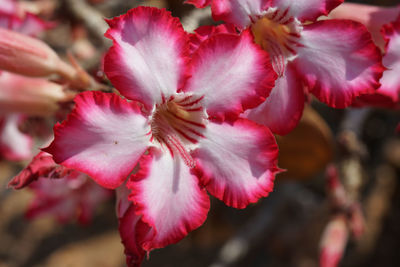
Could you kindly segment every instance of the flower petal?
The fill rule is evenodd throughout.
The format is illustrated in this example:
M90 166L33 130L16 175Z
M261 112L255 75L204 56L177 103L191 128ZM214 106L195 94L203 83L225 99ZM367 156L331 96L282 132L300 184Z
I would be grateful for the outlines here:
M140 267L146 253L139 243L139 233L143 232L147 232L149 230L149 226L142 221L141 218L143 216L135 214L135 208L132 204L126 212L123 217L119 218L119 230L123 245L124 245L124 252L126 256L126 263L128 267Z
M205 185L208 191L214 196L222 200L228 205L237 208L244 208L250 203L254 203L261 197L265 197L272 191L274 178L275 174L279 171L277 165L278 148L273 135L267 128L245 119L239 119L232 123L215 123L210 121L204 134L205 138L199 140L199 147L191 154L196 161L196 170L201 182Z
M241 29L244 29L252 23L252 19L262 15L269 4L270 0L214 0L212 3L212 13L213 17L216 21L221 20L226 22L234 24Z
M79 223L86 224L91 222L96 207L102 202L111 197L112 191L104 189L92 181L85 174L71 171L61 178L53 179L46 179L49 177L41 177L36 181L30 184L29 188L33 191L34 197L26 214L28 218L35 218L41 216L48 215L56 217L62 223L78 219Z
M263 102L274 85L276 74L273 70L269 60L268 54L259 47L253 43L250 31L244 31L241 36L229 34L220 34L213 36L202 44L193 56L192 64L193 68L193 73L184 90L196 93L204 96L202 103L210 116L220 119L234 119L245 110L256 106Z
M132 191L131 199L135 202L137 214L143 214L142 220L150 225L153 229L154 234L153 238L147 238L143 244L143 248L148 251L155 248L159 248L179 241L191 231L199 227L206 219L209 208L209 198L205 190L200 188L198 184L198 178L192 174L190 168L185 165L182 159L178 156L172 156L169 151L152 150L148 155L144 155L140 161L140 169L138 173L132 176L127 185Z
M137 162L150 143L148 135L150 128L148 119L141 114L139 105L135 102L130 103L116 95L98 92L84 92L75 97L76 107L64 122L54 127L55 138L51 145L44 150L53 155L55 162L74 169L87 173L98 183L107 188L116 188L124 181L135 166Z
M285 135L292 131L297 125L302 115L304 107L305 98L302 84L298 76L290 63L286 66L284 75L277 79L275 86L266 101L257 107L247 111L245 117L258 123L267 126L274 134Z
M212 36L213 36L220 33L226 33L237 34L235 27L231 24L227 24L225 23L217 26L209 25L201 26L195 30L195 33L189 35L190 41L190 54L193 54L199 47L201 43L202 43Z
M0 12L4 14L9 15L16 14L18 10L17 1L9 0L0 0Z
M294 62L297 66L297 70L302 76L314 95L321 101L332 107L339 108L343 108L351 104L354 98L361 94L371 93L379 87L379 80L384 69L381 62L381 55L379 50L373 43L370 35L362 24L347 20L325 20L304 26L301 39L302 47L298 47L298 55Z
M381 33L382 26L395 20L400 12L400 6L385 7L363 4L346 2L336 8L330 13L328 18L333 19L348 19L360 22L366 26L371 34L373 39L375 43L379 47L383 49L384 47L384 39Z
M55 169L56 165L51 155L45 152L39 152L25 168L8 183L8 187L12 187L14 189L21 189L25 187L40 177L46 176Z
M210 5L212 0L187 0L183 2L187 4L192 4L198 8L203 8L209 5Z
M288 15L296 18L302 21L315 21L319 16L326 15L333 9L345 1L343 0L295 0L297 1L289 0L272 0L271 6L276 7L280 10L288 10Z
M386 68L380 81L381 85L382 86L378 89L377 93L390 97L394 103L399 102L400 86L400 26L400 15L396 21L390 24L384 26L383 31L384 36L387 41L386 52L382 60L383 64Z
M23 117L17 114L12 114L14 115L9 115L2 118L0 116L0 157L4 157L6 159L15 161L27 159L31 157L32 155L33 142L32 137L29 136L20 132L18 126L20 122Z
M23 20L18 18L16 19L14 18L11 23L12 23L11 29L18 32L28 35L33 36L37 36L47 30L55 26L55 23L46 22L37 16L33 14L29 13L26 13L24 18Z
M188 43L187 36L182 27L178 19L171 16L170 12L149 7L138 7L125 14L108 21L110 28L106 33L105 36L113 40L114 44L105 56L104 69L107 76L118 90L126 97L130 99L140 101L150 110L155 102L157 103L161 102L163 96L167 98L178 90L186 78L187 72L186 65L186 57L188 53Z
M142 261L143 261L146 251L142 247L139 241L140 237L144 235L150 231L150 227L141 220L142 215L135 215L135 208L132 202L128 200L128 196L130 192L124 184L116 189L116 194L117 198L116 207L117 215L119 222L119 230L122 242L125 248L124 252L126 256L126 262L128 267L140 267Z

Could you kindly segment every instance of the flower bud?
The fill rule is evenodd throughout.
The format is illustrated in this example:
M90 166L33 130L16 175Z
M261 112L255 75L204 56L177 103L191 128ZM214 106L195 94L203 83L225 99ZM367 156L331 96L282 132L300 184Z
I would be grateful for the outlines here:
M72 81L76 75L76 70L68 64L62 61L54 51L46 44L40 40L12 31L5 29L0 29L0 69L28 76L36 77L41 76L47 76L53 74L58 74Z
M23 113L28 115L47 116L54 114L58 109L58 102L70 100L72 96L64 91L61 85L51 82L43 78L32 78L6 72L2 72L0 75L0 114Z
M336 267L343 256L344 250L346 246L348 238L348 231L346 223L346 218L342 215L338 215L331 220L326 227L322 236L320 244L320 267Z

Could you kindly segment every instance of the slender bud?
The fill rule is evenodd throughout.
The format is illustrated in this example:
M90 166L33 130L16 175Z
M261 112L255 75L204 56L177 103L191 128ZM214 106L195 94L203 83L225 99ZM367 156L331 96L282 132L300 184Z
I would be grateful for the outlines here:
M0 29L0 69L24 75L34 77L47 76L53 74L58 74L68 80L74 80L74 78L77 74L74 68L61 60L55 52L46 44L40 40L12 31L5 29Z
M327 189L330 199L331 205L332 203L333 208L340 209L346 209L348 205L349 200L346 192L340 180L338 171L335 165L331 164L327 167L326 171L327 183Z
M320 267L336 267L340 261L343 255L348 239L348 229L346 223L346 218L342 215L338 215L331 220L326 227L322 236L320 243Z
M58 102L67 101L73 97L70 93L66 93L61 85L50 82L43 78L33 78L6 72L2 72L0 75L0 114L23 113L23 114L41 116L49 116L58 110Z

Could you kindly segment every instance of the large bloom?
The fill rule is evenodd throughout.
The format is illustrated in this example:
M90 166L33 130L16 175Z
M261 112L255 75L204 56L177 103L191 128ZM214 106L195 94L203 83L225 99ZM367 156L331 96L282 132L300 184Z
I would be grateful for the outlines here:
M274 133L285 134L291 131L297 124L301 116L304 105L304 87L312 93L321 101L332 107L343 108L351 104L358 95L373 92L379 85L378 81L382 74L381 56L364 26L356 22L345 20L337 20L315 21L319 16L327 14L342 2L341 0L302 0L298 1L280 0L187 0L199 8L211 4L213 16L216 20L223 20L237 26L240 30L250 28L254 36L254 40L270 54L274 69L280 76L269 98L263 104L247 113L247 117L269 126Z
M165 11L147 7L140 7L109 21L110 28L105 35L115 42L106 55L104 65L106 75L127 100L116 95L98 92L83 92L75 98L76 106L64 123L55 126L55 141L45 150L53 155L56 162L89 174L97 182L107 188L115 188L122 185L138 162L140 167L138 172L130 176L126 184L131 191L129 198L133 203L134 212L123 224L122 228L133 232L130 236L135 240L134 249L128 250L130 262L142 259L137 251L149 251L178 241L190 231L200 226L205 219L209 208L209 201L206 191L233 207L242 208L268 194L272 190L274 177L278 169L276 165L278 149L273 136L268 129L249 120L237 117L245 110L256 106L265 100L274 83L276 76L269 62L268 55L252 42L252 35L246 31L240 36L229 34L218 34L203 42L190 58L188 36L178 21ZM139 224L139 233L134 232Z

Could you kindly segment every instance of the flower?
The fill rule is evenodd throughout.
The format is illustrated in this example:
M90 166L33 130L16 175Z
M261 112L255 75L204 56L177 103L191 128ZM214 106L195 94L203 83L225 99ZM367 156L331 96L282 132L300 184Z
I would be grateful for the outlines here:
M32 116L52 116L59 109L58 104L60 102L70 101L72 96L69 93L65 92L63 86L49 81L44 78L33 78L7 72L0 72L0 115L16 113L21 113Z
M18 6L16 1L12 0L0 0L0 14L2 14L13 15L18 13Z
M2 158L13 161L16 161L28 159L31 157L33 142L32 137L19 131L19 126L20 122L25 119L25 116L18 114L12 114L7 116L0 116L0 158Z
M337 267L344 253L348 239L349 232L348 234L347 220L344 215L340 214L335 216L329 221L324 230L321 238L320 245L320 267Z
M78 218L79 223L86 224L90 223L93 213L98 204L108 199L112 196L112 191L104 189L96 184L85 174L56 164L48 153L41 152L33 158L30 164L9 182L8 186L17 189L21 189L27 186L33 191L34 197L26 213L27 217L33 219L40 216L49 215L54 216L59 222L64 223Z
M26 120L28 116L41 116L45 117L54 115L59 108L58 102L65 102L71 100L71 95L63 90L63 86L51 82L43 78L35 78L27 77L3 71L0 74L0 156L6 159L15 161L29 159L32 155L33 142L32 137L20 131L19 127L22 121Z
M59 74L64 77L72 77L76 75L76 71L69 65L61 60L55 52L46 44L40 40L23 34L6 29L0 28L0 34L2 37L0 40L0 69L16 73L27 76L35 77L46 76L53 74Z
M272 191L274 176L280 170L276 167L278 150L274 137L267 128L238 116L245 110L256 106L264 101L273 86L276 75L273 71L267 54L252 42L251 33L245 32L240 36L229 34L219 34L208 39L189 57L189 39L178 20L165 11L148 7L138 7L121 16L108 21L110 28L105 35L114 42L104 59L104 70L109 79L126 99L112 93L84 92L75 97L76 107L63 123L55 126L55 140L45 151L51 153L57 163L86 173L102 186L113 189L123 185L126 179L130 175L126 185L132 192L129 196L134 212L121 227L134 233L129 234L135 241L135 249L131 248L128 264L133 267L141 258L138 251L148 251L179 241L190 231L200 226L206 218L209 207L209 199L205 190L234 208L243 208ZM140 167L137 173L129 175L138 162Z
M305 99L304 94L305 89L312 93L321 101L332 107L341 108L348 107L359 94L372 93L379 85L378 81L384 69L381 63L381 56L364 26L356 22L345 20L335 20L315 21L319 16L327 14L342 2L341 0L324 0L300 1L278 0L269 1L263 0L191 0L187 2L199 7L211 4L214 19L233 23L239 30L250 29L254 36L254 41L271 54L272 65L280 77L277 82L268 99L261 105L247 112L246 117L270 127L273 132L282 135L289 133L297 124L302 114Z
M385 48L385 52L382 60L383 64L386 68L380 81L381 85L374 94L364 95L359 96L357 100L357 104L363 106L368 106L372 105L376 106L380 106L388 108L392 108L399 107L400 83L400 78L398 74L400 71L400 11L398 18L394 21L383 26L381 31L386 43Z
M28 35L33 36L37 36L46 30L53 27L55 23L50 23L43 20L34 14L27 11L25 5L28 5L19 1L13 0L0 0L0 27L12 30Z
M390 7L382 7L370 5L354 3L344 3L334 9L330 14L328 18L335 19L349 19L360 22L366 26L370 32L375 43L384 51L385 41L381 33L382 26L391 22L395 21L399 15L400 11L400 6Z
M400 71L400 6L392 7L380 7L360 4L346 3L334 10L329 17L345 19L352 19L364 24L368 28L372 35L374 41L380 48L384 52L382 62L386 69L380 81L381 85L374 94L360 95L354 105L361 106L379 106L389 108L395 108L399 106L400 82L400 78L398 74Z
M0 27L5 28L25 34L31 36L37 36L46 30L53 27L54 23L45 22L36 16L30 13L26 13L23 18L21 18L15 15L4 14L0 12Z

